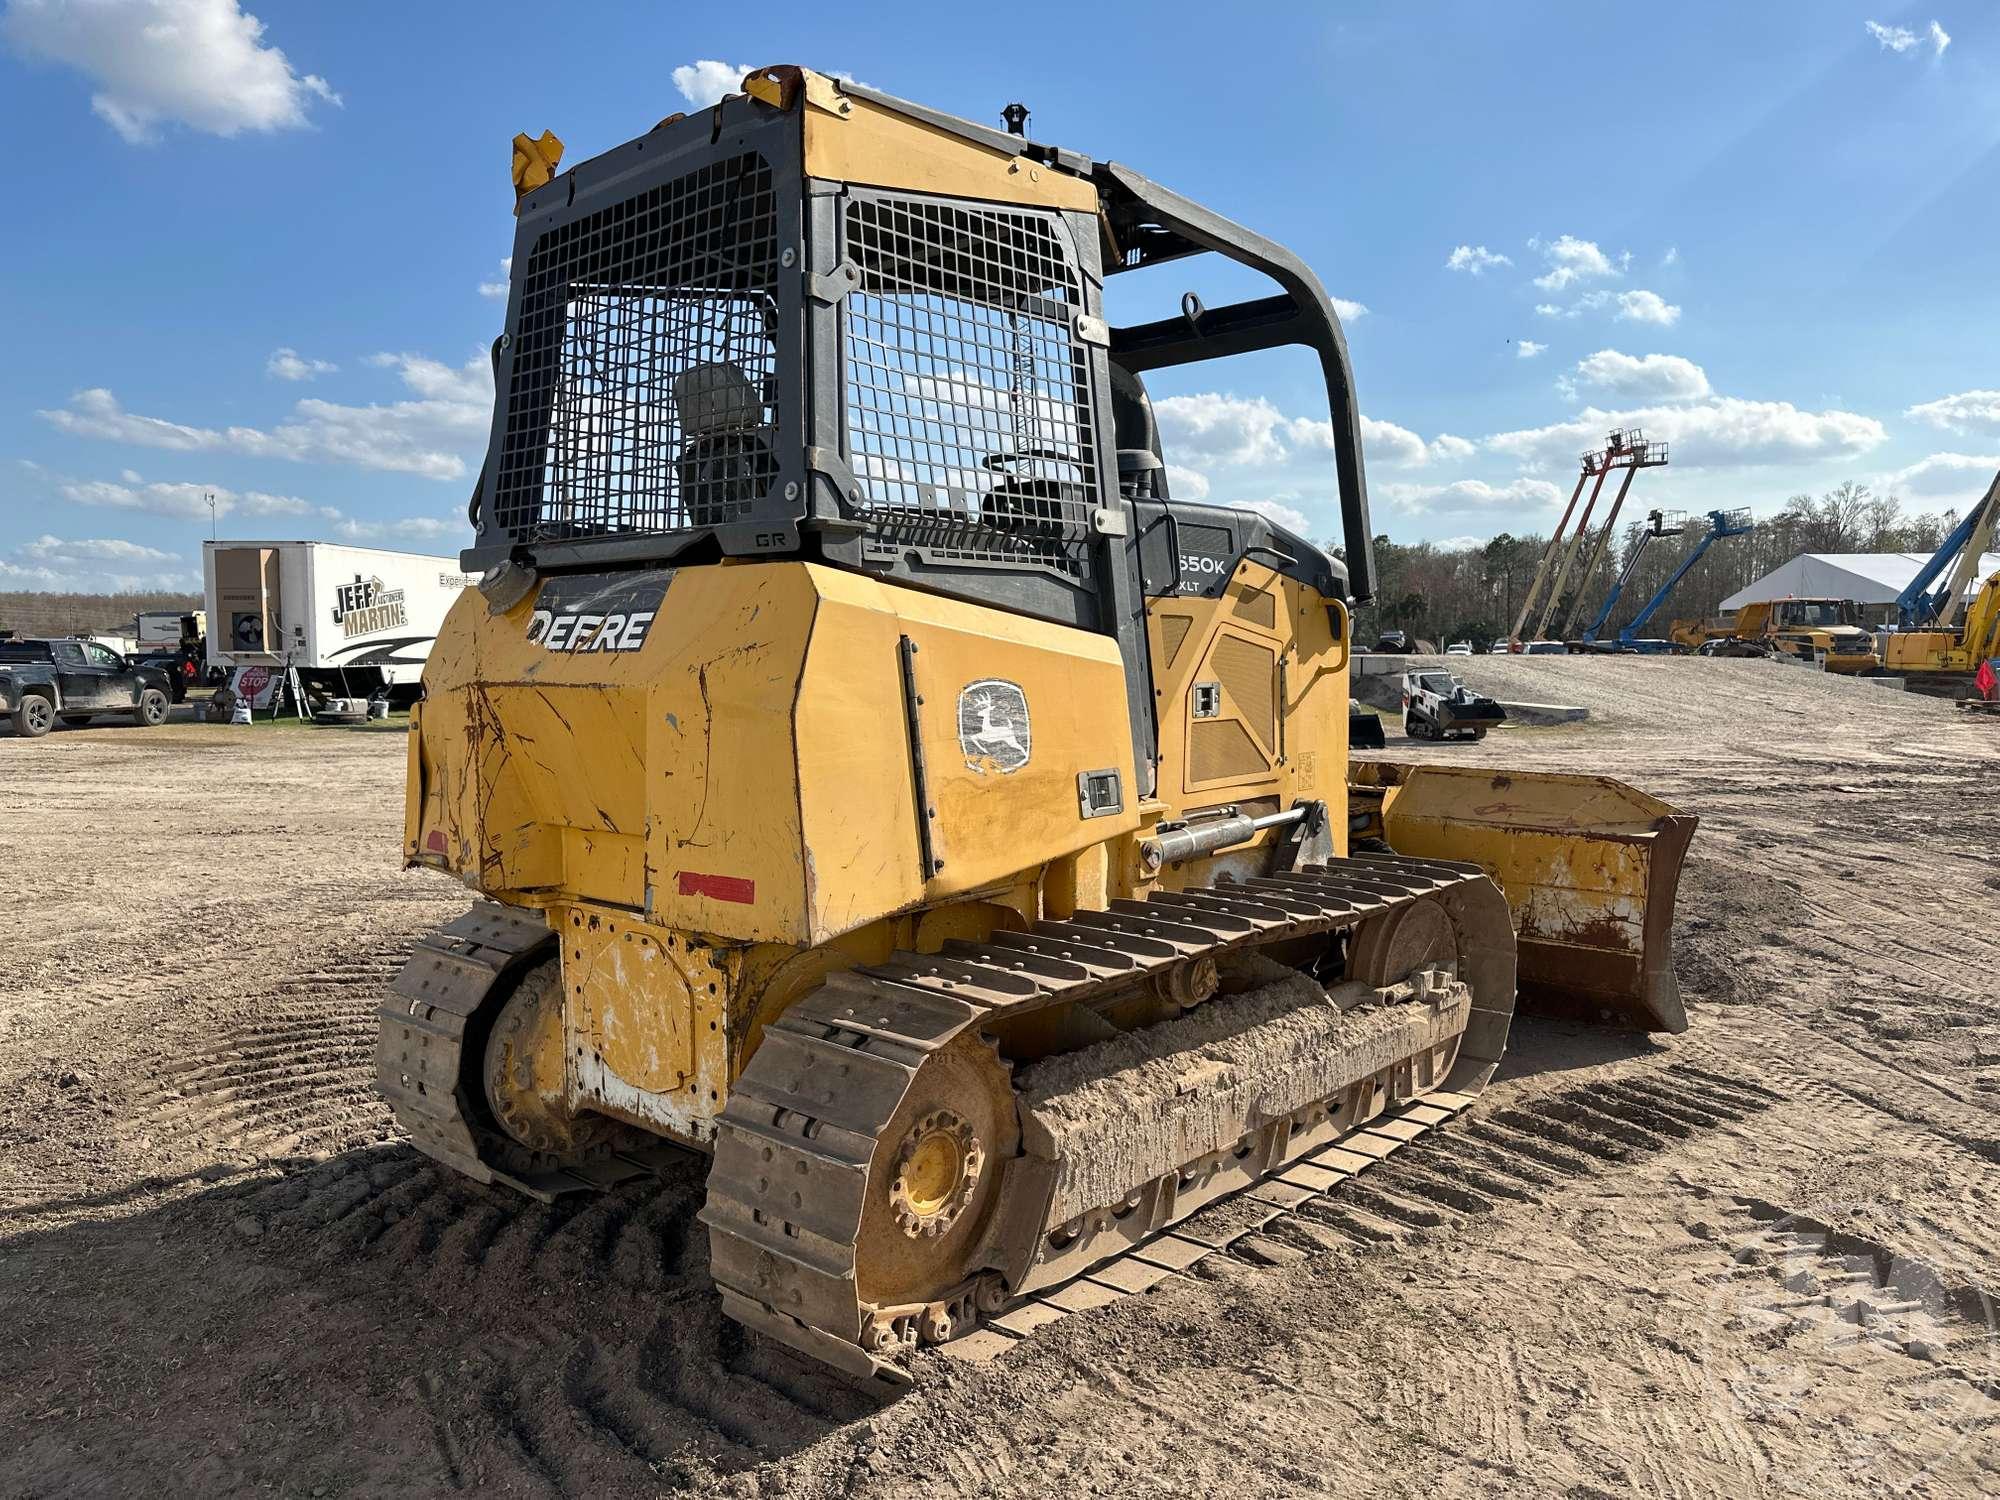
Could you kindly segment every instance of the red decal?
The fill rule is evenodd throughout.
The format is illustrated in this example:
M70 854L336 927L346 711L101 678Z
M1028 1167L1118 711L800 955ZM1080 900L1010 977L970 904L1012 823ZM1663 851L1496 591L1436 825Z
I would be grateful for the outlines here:
M447 841L444 832L440 829L433 829L428 836L425 847L430 852L442 854L447 853Z
M755 880L737 877L682 871L677 874L678 893L683 896L704 896L717 900L741 904L755 904Z

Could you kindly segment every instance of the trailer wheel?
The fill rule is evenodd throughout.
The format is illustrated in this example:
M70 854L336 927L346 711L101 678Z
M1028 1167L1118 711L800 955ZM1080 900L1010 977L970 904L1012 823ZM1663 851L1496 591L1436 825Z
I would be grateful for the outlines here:
M56 719L53 700L44 693L24 693L13 714L12 721L16 735L29 738L41 737L49 733Z
M170 708L166 694L156 688L147 688L142 691L134 716L137 724L146 727L157 727L167 720Z

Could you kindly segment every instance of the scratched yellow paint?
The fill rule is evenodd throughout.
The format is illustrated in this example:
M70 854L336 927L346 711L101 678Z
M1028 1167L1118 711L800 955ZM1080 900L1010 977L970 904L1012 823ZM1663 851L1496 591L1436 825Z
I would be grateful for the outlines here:
M1337 850L1346 849L1348 644L1344 611L1257 564L1244 564L1219 600L1154 600L1148 623L1161 727L1160 797L1138 797L1119 658L1110 638L806 563L729 563L675 573L644 645L623 653L549 651L526 635L532 600L493 616L476 594L460 599L441 634L412 731L405 853L504 901L545 908L561 934L571 1101L700 1145L767 1022L838 970L1131 896L1261 869L1259 849L1233 850L1144 873L1138 843L1156 823L1208 805L1326 799ZM1432 769L1407 776L1382 792L1390 841L1407 853L1477 861L1496 874L1527 937L1643 957L1650 832L1670 809L1605 779ZM1270 681L1236 672L1224 685L1221 713L1253 721L1262 692L1283 718L1256 731L1263 762L1249 775L1185 791L1194 688L1223 678L1218 647L1232 641L1268 651ZM1016 758L997 752L984 719L961 734L960 695L995 681L1017 687L1028 708ZM1118 770L1127 806L1109 818L1081 817L1077 773ZM920 810L910 734L913 707L930 795ZM909 640L916 699L906 693L901 647ZM924 824L940 869L920 864Z
M1419 768L1389 767L1382 815L1388 840L1402 854L1475 863L1492 875L1507 897L1520 941L1591 951L1604 974L1625 973L1635 985L1649 954L1645 933L1651 901L1671 896L1684 840L1662 844L1662 830L1678 817L1669 805L1606 777L1432 766Z
M573 1100L592 1110L699 1143L708 1137L729 1083L729 1052L726 1009L740 961L740 949L717 950L689 935L583 905L553 907L548 914L561 942L568 1089Z

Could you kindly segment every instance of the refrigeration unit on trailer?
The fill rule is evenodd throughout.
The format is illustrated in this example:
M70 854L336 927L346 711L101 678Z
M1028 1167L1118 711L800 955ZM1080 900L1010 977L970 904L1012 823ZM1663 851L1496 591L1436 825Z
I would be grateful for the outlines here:
M425 555L320 542L220 540L203 543L209 662L234 673L241 668L265 668L271 678L293 668L308 691L345 698L366 698L382 688L396 701L413 701L439 625L459 591L476 580L460 570L457 557Z

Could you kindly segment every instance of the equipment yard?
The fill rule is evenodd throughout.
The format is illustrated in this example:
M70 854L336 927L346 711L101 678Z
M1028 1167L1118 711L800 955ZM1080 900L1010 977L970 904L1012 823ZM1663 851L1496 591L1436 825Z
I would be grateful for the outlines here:
M242 733L187 723L0 739L9 955L0 980L0 1493L540 1494L1100 1494L1721 1496L1980 1495L2000 1489L2000 1243L2000 926L2000 737L1948 703L1762 660L1455 658L1467 686L1502 699L1586 705L1588 722L1418 747L1392 726L1385 758L1613 774L1701 818L1681 885L1673 947L1692 1029L1662 1038L1523 1015L1491 1088L1451 1124L1273 1220L1236 1198L1196 1215L1184 1232L1232 1242L1176 1277L1052 1322L994 1359L997 1336L919 1354L913 1390L867 1391L723 1318L701 1222L705 1159L551 1207L467 1180L410 1149L373 1085L376 1008L414 942L467 907L471 894L435 872L398 872L406 736L383 728Z

